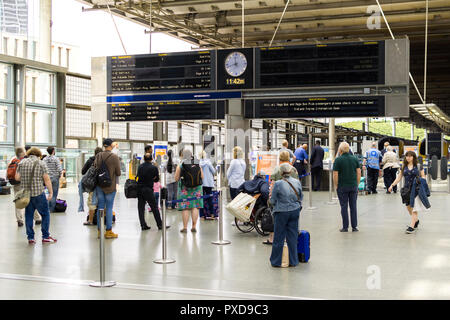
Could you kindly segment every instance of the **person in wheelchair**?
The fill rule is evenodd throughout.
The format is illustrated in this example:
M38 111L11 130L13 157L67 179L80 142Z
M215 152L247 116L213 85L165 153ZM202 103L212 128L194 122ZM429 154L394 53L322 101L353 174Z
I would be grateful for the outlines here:
M269 184L266 180L266 175L262 170L255 175L253 179L245 182L237 189L239 193L243 192L248 194L254 196L259 194L260 195L257 200L254 207L254 211L258 210L261 206L266 206L269 198Z

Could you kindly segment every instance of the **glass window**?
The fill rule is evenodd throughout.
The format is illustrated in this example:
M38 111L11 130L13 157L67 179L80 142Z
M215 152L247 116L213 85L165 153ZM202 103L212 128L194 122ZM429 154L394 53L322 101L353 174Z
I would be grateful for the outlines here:
M7 64L0 63L0 99L13 101L12 94L13 96L12 89L12 66Z
M5 104L1 104L0 107L0 142L11 142L12 140L12 134L13 130L12 123L13 123L12 118L12 113L13 107Z
M56 124L56 111L52 110L47 110L27 107L26 114L26 143L50 144L55 144Z
M131 124L130 122L129 136L130 134L129 139L132 140L141 140L146 141L153 140L153 122L132 122Z
M177 121L169 121L168 124L168 141L171 142L178 142L178 125Z
M86 106L91 106L91 80L72 76L66 76L66 103L68 104Z
M127 123L123 122L109 122L109 138L117 139L121 139L126 140L127 138Z
M75 137L91 137L91 111L87 110L83 110L67 108L66 111L66 136Z
M31 103L45 105L55 105L55 89L54 91L55 83L55 74L43 71L32 69L26 69L26 102Z

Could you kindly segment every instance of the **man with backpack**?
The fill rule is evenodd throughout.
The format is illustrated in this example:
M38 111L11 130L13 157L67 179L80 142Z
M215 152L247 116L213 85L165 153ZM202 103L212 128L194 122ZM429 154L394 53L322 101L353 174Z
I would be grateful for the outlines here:
M48 147L47 150L48 156L43 159L44 163L46 164L51 181L53 189L53 196L49 203L49 208L50 212L55 212L55 207L59 189L60 182L60 178L62 173L62 168L60 160L55 156L55 147Z
M20 181L16 181L15 178L18 166L21 161L25 156L25 152L23 148L20 147L15 149L15 156L10 162L7 169L7 179L12 186L13 186L14 196L18 193L21 189ZM24 217L25 209L19 209L15 208L15 211L18 227L22 227L24 224ZM35 209L34 216L35 224L40 226L41 222L41 217Z
M111 152L113 148L112 146L113 140L109 138L103 140L104 151L98 154L95 158L94 165L97 170L97 187L96 187L98 202L97 210L105 210L106 224L106 229L105 238L109 239L118 237L118 235L112 232L113 208L115 195L117 191L116 187L118 182L118 178L121 174L120 161L118 156ZM100 229L100 216L98 213L97 218L97 225ZM100 235L100 231L98 231L98 238Z

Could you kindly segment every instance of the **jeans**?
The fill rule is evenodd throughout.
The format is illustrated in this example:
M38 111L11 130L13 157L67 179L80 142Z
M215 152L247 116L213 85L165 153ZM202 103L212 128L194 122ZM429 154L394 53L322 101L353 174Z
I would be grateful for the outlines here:
M55 210L56 202L58 194L59 188L59 178L51 178L52 187L53 191L53 196L51 200L49 202L49 210L50 212L54 212Z
M83 196L84 190L81 183L81 181L78 185L79 203L79 204L78 212L84 212L84 194ZM88 205L97 205L98 200L97 199L96 189L94 189L92 193L92 199L91 203L88 203Z
M105 194L104 192L100 187L96 187L96 190L98 202L98 210L105 210L106 224L106 230L112 230L113 206L116 193L116 191L112 192L113 193ZM97 214L97 224L99 230L100 228L100 214Z
M28 205L25 209L25 219L26 231L28 240L33 240L35 235L33 227L33 221L35 210L37 210L42 217L42 222L41 227L42 235L43 239L49 237L50 214L47 200L44 193L40 195L35 197L31 197Z
M352 229L357 227L357 197L358 187L356 186L354 187L338 187L337 192L341 208L341 214L343 222L343 228L347 230L349 226L348 211L348 206L350 206L350 212Z
M170 201L177 200L177 190L178 184L179 183L175 182L167 185L168 195L168 199L167 199L169 202L168 208L169 206L173 209L175 209L176 205L176 203L173 203Z
M142 228L147 226L145 219L145 205L147 202L151 209L158 228L162 228L162 222L158 206L157 200L155 199L155 195L152 188L146 187L139 187L138 192L138 211L140 224ZM159 193L158 196L159 199Z
M201 217L208 215L208 217L213 216L214 214L213 202L213 198L211 196L210 198L204 199L204 208L200 208L199 210L200 216ZM212 194L212 187L203 187L203 195L207 195Z
M378 182L379 170L368 167L367 170L367 188L369 192L375 192L376 190L377 184Z
M24 221L24 219L25 209L19 209L15 208L16 219L17 221L23 223ZM42 219L37 210L35 210L34 213L34 220L37 221L41 221L41 219ZM14 195L21 190L21 186L20 184L18 185L14 185L13 187Z
M395 180L396 178L396 174L398 169L390 167L383 170L383 178L386 189L387 191L390 186ZM394 186L393 189L394 192L398 191L397 190L397 186Z
M313 190L315 191L319 191L320 189L322 174L323 169L319 166L317 167L311 168L312 181L313 185Z
M238 188L231 188L230 186L230 195L232 201L239 193Z
M301 208L295 210L286 212L276 212L273 214L274 218L274 235L270 260L272 266L281 266L282 260L282 255L285 239L287 243L289 254L289 266L295 266L299 264L298 251L297 247L298 239L298 231L299 217Z

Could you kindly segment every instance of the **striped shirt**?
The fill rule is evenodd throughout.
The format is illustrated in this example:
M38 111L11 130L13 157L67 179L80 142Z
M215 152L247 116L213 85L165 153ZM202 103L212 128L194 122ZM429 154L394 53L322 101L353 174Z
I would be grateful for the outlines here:
M31 155L30 157L21 161L17 167L17 171L20 175L21 186L26 190L30 190L30 183L31 185L31 192L30 196L35 197L41 195L44 191L44 184L43 175L48 173L46 164L35 156ZM36 161L38 161L35 170L34 175L32 175L33 166Z
M50 178L54 180L55 179L59 179L61 175L62 171L60 160L56 157L52 155L53 156L48 156L43 159L45 160L43 160L47 167Z

